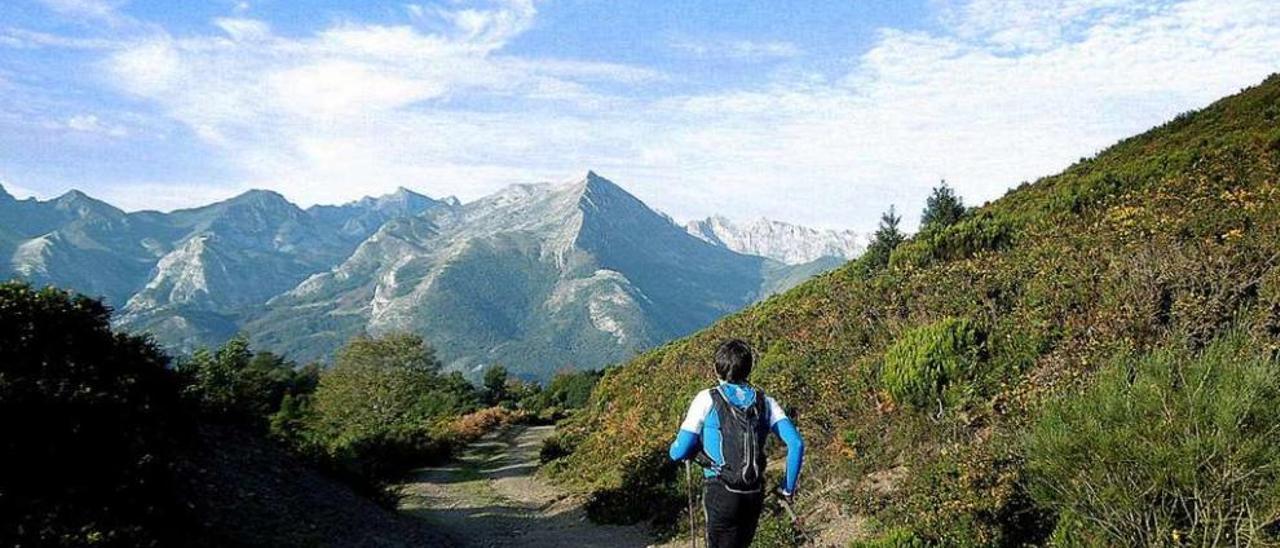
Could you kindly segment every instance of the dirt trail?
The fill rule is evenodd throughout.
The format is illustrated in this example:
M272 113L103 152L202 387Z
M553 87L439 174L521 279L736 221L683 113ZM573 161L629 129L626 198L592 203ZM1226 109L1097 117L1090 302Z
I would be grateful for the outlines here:
M523 546L528 547L570 546L624 548L654 546L653 538L641 527L597 525L588 520L579 500L566 494L536 475L540 446L555 428L548 426L514 426L490 434L468 447L456 461L448 466L420 469L402 487L401 511L425 520L454 539L458 546L481 547Z

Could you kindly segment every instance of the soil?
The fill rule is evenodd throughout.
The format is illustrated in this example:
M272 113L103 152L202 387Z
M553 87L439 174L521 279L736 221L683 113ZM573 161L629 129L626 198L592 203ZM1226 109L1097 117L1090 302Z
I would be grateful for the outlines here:
M447 535L453 545L469 547L552 547L569 546L623 548L661 546L643 526L596 525L587 518L580 498L569 495L537 474L539 452L543 441L554 432L554 427L514 425L487 435L465 449L457 460L446 466L426 468L416 471L409 481L400 486L402 513L423 519L433 530Z

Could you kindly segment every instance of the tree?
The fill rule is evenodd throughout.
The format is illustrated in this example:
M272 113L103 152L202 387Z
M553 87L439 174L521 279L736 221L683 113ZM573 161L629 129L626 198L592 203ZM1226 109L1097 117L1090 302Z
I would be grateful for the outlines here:
M889 257L893 250L905 240L905 235L900 229L901 217L895 213L895 207L891 205L888 211L881 216L879 226L875 232L861 260L863 274L869 274L885 267L889 264Z
M169 466L175 461L174 448L185 439L189 425L177 395L176 378L167 367L167 359L148 339L111 332L108 308L96 300L50 288L35 290L23 283L0 283L0 433L0 459L6 470L0 474L0 546L164 545L177 543L178 503L170 484Z
M269 416L278 411L286 395L296 396L312 392L318 380L318 366L312 365L300 370L294 364L283 357L270 352L253 353L245 336L236 336L216 350L198 349L191 358L180 363L178 369L185 381L183 392L186 397L196 402L206 414L219 418L246 421L265 427Z
M319 429L334 444L340 445L352 440L400 429L412 429L423 425L426 417L419 402L423 395L431 389L440 366L433 349L426 345L420 337L407 334L398 334L380 338L356 338L339 352L332 368L322 375L314 397L314 409Z
M921 231L936 227L946 227L959 221L967 212L962 200L943 179L938 187L933 188L931 195L927 198L926 205L921 217Z
M436 453L445 453L447 441L435 438L431 428L438 419L471 410L474 403L474 389L460 374L440 375L441 365L432 348L416 335L395 334L379 338L360 337L351 341L338 354L332 368L323 373L308 410L304 414L309 422L308 432L327 453L351 472L363 478L378 481L420 462ZM286 417L281 417L281 429L287 428Z
M498 405L507 399L508 393L507 386L509 375L507 369L501 365L494 365L486 370L484 375L483 382L486 398L486 403L490 405Z

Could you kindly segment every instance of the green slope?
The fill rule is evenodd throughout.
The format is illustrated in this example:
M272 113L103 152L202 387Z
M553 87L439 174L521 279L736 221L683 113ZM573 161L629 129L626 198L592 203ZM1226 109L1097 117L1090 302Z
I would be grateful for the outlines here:
M1041 539L1044 515L1022 493L1023 468L1015 443L1047 396L1090 382L1091 372L1120 352L1144 351L1177 341L1197 348L1237 320L1271 341L1280 330L1280 178L1280 75L1259 85L1121 143L1056 175L1020 187L944 231L916 236L894 252L890 268L867 278L857 261L727 318L694 335L642 355L606 373L586 411L566 429L562 441L576 449L550 468L563 481L594 492L598 501L620 501L619 492L665 493L652 474L692 394L713 382L709 359L719 339L745 337L760 353L753 380L790 407L810 445L811 457L805 483L810 491L830 487L821 498L890 527L903 527L930 541L992 543ZM973 352L962 357L944 391L927 395L924 409L905 402L904 387L880 380L889 348L899 356L930 350L917 346L933 332L955 324L950 318L964 319L975 331ZM624 501L601 509L626 514Z

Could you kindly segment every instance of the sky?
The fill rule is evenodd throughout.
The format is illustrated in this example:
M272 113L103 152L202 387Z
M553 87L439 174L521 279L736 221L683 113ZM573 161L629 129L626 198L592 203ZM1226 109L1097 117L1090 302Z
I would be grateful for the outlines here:
M1124 138L1259 82L1280 68L1280 3L1273 0L969 0L793 1L511 0L430 2L357 0L5 0L0 3L0 184L17 196L53 197L75 187L130 211L200 205L254 188L273 189L301 205L344 202L405 187L436 197L476 198L513 183L572 180L592 169L681 221L716 214L747 220L761 216L818 227L871 231L881 212L894 204L912 226L930 189L943 178L974 206L999 197L1014 185L1053 173Z

